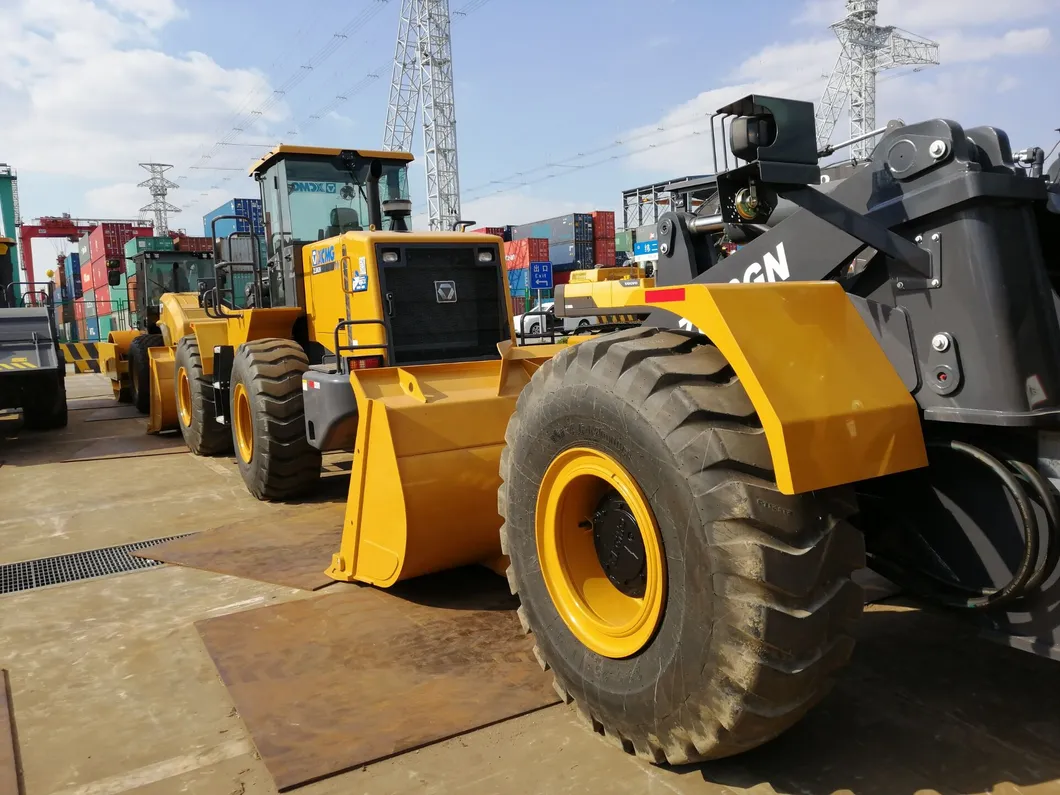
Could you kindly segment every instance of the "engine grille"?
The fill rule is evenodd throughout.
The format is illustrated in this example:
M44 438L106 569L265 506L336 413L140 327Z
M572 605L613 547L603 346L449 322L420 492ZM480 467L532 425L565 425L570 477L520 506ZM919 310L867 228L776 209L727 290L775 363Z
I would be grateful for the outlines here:
M502 265L496 253L492 263L477 263L475 250L464 247L409 247L402 247L400 264L384 266L384 285L391 307L389 335L395 364L407 364L497 357L496 344L508 334L499 270Z

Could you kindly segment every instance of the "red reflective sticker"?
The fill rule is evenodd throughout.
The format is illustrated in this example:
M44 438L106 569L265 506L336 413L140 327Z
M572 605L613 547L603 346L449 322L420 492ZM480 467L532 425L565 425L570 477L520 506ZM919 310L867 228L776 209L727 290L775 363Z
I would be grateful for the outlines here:
M645 299L648 304L681 301L685 301L685 287L678 288L661 289L645 292Z

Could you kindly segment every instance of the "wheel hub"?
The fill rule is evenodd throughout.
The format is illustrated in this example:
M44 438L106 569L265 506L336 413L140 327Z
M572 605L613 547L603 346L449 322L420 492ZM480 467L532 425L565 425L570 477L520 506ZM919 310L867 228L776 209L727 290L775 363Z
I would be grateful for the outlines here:
M592 525L594 546L601 565L609 581L625 595L636 598L644 597L646 582L646 555L642 536L632 512L628 505L616 491L612 490L601 499L592 518Z

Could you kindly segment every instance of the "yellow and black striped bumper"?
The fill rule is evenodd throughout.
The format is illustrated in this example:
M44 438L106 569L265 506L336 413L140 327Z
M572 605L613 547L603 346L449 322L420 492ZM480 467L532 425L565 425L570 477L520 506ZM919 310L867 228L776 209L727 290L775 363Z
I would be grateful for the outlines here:
M69 342L60 344L65 363L74 365L76 373L101 372L100 364L98 356L97 344L93 342Z

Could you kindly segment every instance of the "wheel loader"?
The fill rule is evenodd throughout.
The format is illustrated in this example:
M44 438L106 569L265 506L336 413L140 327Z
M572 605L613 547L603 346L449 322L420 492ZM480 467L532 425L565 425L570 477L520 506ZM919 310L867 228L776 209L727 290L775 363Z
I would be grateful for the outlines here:
M327 572L334 579L389 587L407 578L469 563L503 567L540 662L591 729L650 762L678 764L736 755L785 732L822 699L851 655L864 594L851 576L866 564L922 599L1017 647L1060 659L1060 603L1057 486L1060 481L1060 196L1057 186L1018 167L1004 131L938 119L887 128L871 156L844 179L821 184L812 103L751 95L718 111L736 165L719 172L720 219L670 212L659 220L659 261L654 277L571 284L556 288L556 312L575 317L630 313L643 320L632 328L578 338L547 353L502 343L500 360L350 371L357 412L356 451L341 543ZM719 224L745 244L720 260L711 239ZM326 410L306 419L327 425Z
M158 323L162 343L149 349L151 386L150 432L179 429L191 451L205 456L233 452L248 490L261 500L284 500L307 494L320 477L322 452L353 449L356 405L349 387L349 371L498 356L497 341L508 336L511 321L499 237L452 231L410 232L407 167L413 156L406 153L280 145L249 169L261 187L267 236L268 268L263 270L251 260L232 257L233 244L217 252L213 285L199 293L163 294ZM328 424L306 421L305 405L324 404L334 413ZM247 279L244 309L237 309L236 278Z
M164 344L159 324L159 309L162 296L168 293L193 293L195 289L212 283L212 253L207 251L183 251L175 249L141 250L128 260L132 265L128 293L132 330L109 331L107 341L96 344L101 372L109 377L115 399L120 402L131 403L143 414L150 413L150 361L148 349ZM121 271L108 268L108 280L111 287L121 285Z

